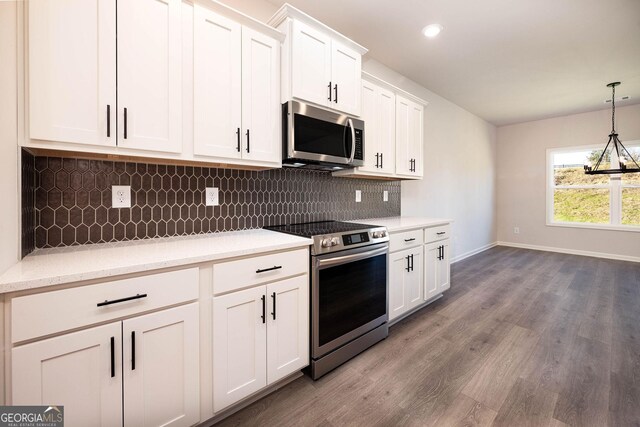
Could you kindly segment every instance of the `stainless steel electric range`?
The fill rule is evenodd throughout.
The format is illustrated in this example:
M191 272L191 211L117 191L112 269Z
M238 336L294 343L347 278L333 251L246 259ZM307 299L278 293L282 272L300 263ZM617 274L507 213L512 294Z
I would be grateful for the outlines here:
M317 379L386 337L388 333L388 253L389 237L385 227L335 221L316 222L264 227L270 230L311 238L314 242L311 251L310 261L311 271L310 285L311 331L311 357L309 373L313 379Z

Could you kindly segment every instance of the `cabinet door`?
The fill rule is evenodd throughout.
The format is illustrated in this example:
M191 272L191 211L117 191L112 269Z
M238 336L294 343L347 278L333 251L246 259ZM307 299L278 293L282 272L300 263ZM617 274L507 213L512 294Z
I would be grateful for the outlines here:
M30 138L74 143L116 146L116 0L38 0L28 2L29 69L28 73Z
M379 133L379 141L378 145L381 156L380 167L380 171L391 175L395 173L396 137L396 112L395 114L396 104L395 95L393 92L380 87L378 97L378 107L376 119L377 123L376 131ZM366 122L365 132L368 129L369 123Z
M240 158L242 133L241 114L241 25L196 4L194 8L194 155L230 158Z
M410 136L411 132L410 128L411 106L412 103L408 100L400 96L396 96L396 107L395 111L396 117L396 173L402 175L411 175L412 163L410 155Z
M266 386L267 382L266 363L266 286L257 287L213 298L213 379L214 389L213 393L214 413L219 411Z
M308 365L309 361L309 279L308 275L304 275L267 285L268 310L267 343L267 383L271 384Z
M423 118L424 108L420 105L415 103L411 103L409 117L409 134L408 157L414 159L414 170L412 175L422 177L423 175Z
M365 124L365 164L359 170L374 172L380 172L380 155L381 151L380 144L380 124L378 120L379 104L379 87L365 80L362 80L362 86L361 117ZM395 121L395 117L392 119Z
M70 427L99 426L118 426L122 425L121 323L117 322L28 344L12 349L12 405L64 405L65 425Z
M411 256L410 263L411 268L406 274L405 286L406 304L408 310L411 310L424 302L423 293L424 286L423 285L423 247L422 246L409 250L409 255Z
M182 65L181 48L181 0L119 0L117 9L118 45L117 53L118 95L118 145L125 148L177 153L182 151L181 74Z
M448 285L448 258L443 260L439 259L442 253L441 247L444 245L444 241L440 241L425 245L425 264L424 268L425 272L425 300L431 299L442 292L444 286L449 286L442 283L444 279ZM445 257L448 257L448 243L447 241L447 246L444 250ZM443 273L442 269L445 269L447 273Z
M331 81L331 38L299 21L294 21L292 29L292 76L291 74L292 96L299 99L326 106L331 105L333 84L330 88Z
M438 273L437 280L439 292L442 292L450 288L450 258L449 254L450 250L450 239L445 240L440 242L442 255L442 260L440 260L438 267Z
M407 250L390 254L389 294L389 319L390 321L408 311L405 281L407 280L407 273L410 266L410 261L409 257L411 250Z
M332 41L331 69L331 73L333 88L333 100L330 106L335 109L354 115L359 116L361 111L361 55L358 53L335 41Z
M280 74L280 45L278 41L246 27L242 27L242 102L243 150L242 157L251 160L273 162L281 161L282 142L281 135Z
M199 353L199 317L198 302L187 305L165 310L123 321L124 421L124 426L190 426L199 422Z

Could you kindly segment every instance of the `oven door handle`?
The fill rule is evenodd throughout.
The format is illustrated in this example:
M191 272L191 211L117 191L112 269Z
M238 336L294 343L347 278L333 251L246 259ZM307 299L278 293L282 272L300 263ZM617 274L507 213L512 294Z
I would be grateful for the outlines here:
M341 256L324 259L317 259L317 265L319 268L323 268L347 263L365 259L384 254L388 254L388 246L383 247L368 251L355 254Z
M347 123L351 131L352 143L350 158L349 157L348 164L349 164L353 163L355 155L356 143L355 133L355 129L351 118L348 118Z

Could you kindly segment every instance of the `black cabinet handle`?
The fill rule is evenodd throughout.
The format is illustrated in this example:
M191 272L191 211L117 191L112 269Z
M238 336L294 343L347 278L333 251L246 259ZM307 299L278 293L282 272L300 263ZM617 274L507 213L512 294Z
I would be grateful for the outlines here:
M237 140L237 151L240 152L241 150L241 143L240 128L238 127L236 132Z
M103 302L97 303L97 307L100 307L118 303L134 300L144 298L148 297L147 296L146 292L145 294L138 294L134 296L127 297L119 299L111 300L106 300Z
M131 369L134 370L135 370L136 355L135 354L135 331L132 331L131 334L131 339L132 341L131 346L132 344L131 351L131 358L132 356L131 365Z
M276 320L276 294L274 291L272 294L273 310L271 314L272 314L273 320Z
M383 168L383 153L380 153L380 168Z
M251 152L250 151L250 131L248 128L246 133L247 141L247 153Z
M447 233L443 231L441 232L437 232L436 234L438 235L442 235Z
M443 246L439 246L438 249L438 254L439 252L438 259L438 260L442 260L444 257L444 248Z
M124 109L124 139L127 139L128 135L128 117L127 119L128 112L126 106Z
M111 131L110 131L111 126L110 113L110 106L108 103L107 108L107 137L110 137Z
M256 272L257 274L271 271L280 269L283 267L281 266L275 266L273 267L264 269L260 269L256 270Z
M330 81L328 85L329 93L328 100L331 101L332 101L332 89L331 91L332 82Z
M110 362L111 378L115 377L115 337L111 337L110 340Z
M409 262L410 257L408 254L406 257L407 263L407 267L405 269L408 273L410 270L410 260Z
M404 239L405 242L409 242L414 241L417 239L415 238L410 238L408 239Z
M263 325L265 322L266 324L266 297L264 294L261 298L262 304L262 313L261 317Z
M443 246L441 246L442 250L441 251L441 260L444 260L445 256L445 247Z
M411 271L414 271L414 256L415 255L411 254Z
M381 154L377 153L376 154L376 163L375 167L378 168L379 168L379 155Z
M334 99L335 97L334 102L337 103L338 103L338 86L336 83L334 87L335 94Z

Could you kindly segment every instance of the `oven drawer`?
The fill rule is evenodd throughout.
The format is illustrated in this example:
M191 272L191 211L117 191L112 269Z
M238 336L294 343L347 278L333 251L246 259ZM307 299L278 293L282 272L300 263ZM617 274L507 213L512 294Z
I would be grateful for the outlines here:
M424 237L425 243L429 243L449 238L451 233L450 224L440 226L427 228L424 230L425 238Z
M308 249L299 249L299 250L275 253L266 255L215 264L213 268L213 294L220 294L257 285L265 282L278 280L295 275L307 273L309 265L309 254Z
M199 295L199 268L181 270L105 282L98 284L36 294L14 298L11 303L11 316L12 342L18 342L82 327L197 299Z
M417 246L423 244L423 229L417 229L395 234L395 233L390 235L390 252L394 252Z

